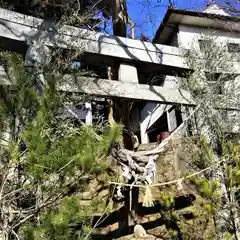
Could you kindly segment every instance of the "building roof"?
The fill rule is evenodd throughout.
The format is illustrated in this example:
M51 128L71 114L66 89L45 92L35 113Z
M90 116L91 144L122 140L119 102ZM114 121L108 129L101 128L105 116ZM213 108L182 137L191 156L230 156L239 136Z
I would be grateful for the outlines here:
M168 9L153 39L153 42L155 42L163 44L167 44L170 39L171 39L172 35L177 29L180 24L199 27L204 27L218 29L222 29L228 31L233 31L240 32L240 18L236 16L230 14L226 11L217 5L215 4L210 6L209 6L203 11L193 11L181 9L169 8Z

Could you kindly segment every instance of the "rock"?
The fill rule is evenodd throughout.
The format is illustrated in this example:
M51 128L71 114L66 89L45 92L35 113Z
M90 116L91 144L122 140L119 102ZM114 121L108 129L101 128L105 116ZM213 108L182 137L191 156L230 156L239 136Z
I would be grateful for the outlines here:
M143 237L136 237L132 234L133 235L130 235L120 238L120 240L156 240L156 237L155 237L151 235L147 235ZM162 240L161 238L160 240Z
M119 227L118 221L117 223L115 223L113 224L108 227L109 231L110 232L117 231Z
M136 237L135 239L134 234L130 234L132 235L128 235L120 238L120 240L136 240Z
M83 200L90 200L92 196L92 193L90 192L83 192L81 197L82 197Z
M148 235L152 235L156 236L157 239L169 239L169 236L168 231L165 225L161 225L163 226L159 226L152 229L149 229L147 232Z
M151 222L155 221L161 218L161 214L159 213L155 213L157 214L152 214L148 217L148 221Z
M140 225L135 225L134 230L134 234L135 238L141 238L147 236L145 229Z

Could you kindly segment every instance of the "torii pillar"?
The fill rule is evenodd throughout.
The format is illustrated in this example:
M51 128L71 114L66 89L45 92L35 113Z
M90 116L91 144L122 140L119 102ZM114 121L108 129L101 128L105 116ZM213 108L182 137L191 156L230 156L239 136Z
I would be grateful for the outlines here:
M129 17L127 11L126 0L112 0L112 9L113 31L114 35L122 37L127 37L127 26ZM138 84L138 75L136 66L125 62L120 64L118 71L118 80L125 82L130 82ZM139 189L134 187L131 189L132 194L131 203L128 196L126 202L126 211L127 209L126 216L128 213L128 219L126 219L126 223L129 224L136 220L137 211L138 205L138 201ZM130 122L129 119L131 113L129 107L129 103L132 103L127 100L122 100L122 107L121 111L122 121L125 127L130 131L134 131L133 126ZM130 119L134 122L139 123L139 119ZM132 38L134 30L132 27ZM139 113L133 115L139 116ZM129 215L129 210L131 210ZM128 208L131 206L131 209Z

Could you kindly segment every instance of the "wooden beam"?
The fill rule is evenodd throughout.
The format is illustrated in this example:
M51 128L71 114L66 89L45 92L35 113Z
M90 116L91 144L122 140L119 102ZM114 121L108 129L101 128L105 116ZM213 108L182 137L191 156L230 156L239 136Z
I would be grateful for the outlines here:
M84 77L79 76L74 78L72 75L65 75L63 81L61 81L65 84L59 86L59 90L72 92L79 93L85 93L91 95L96 95L106 97L114 98L114 97L118 98L129 99L150 101L154 102L171 103L175 103L185 105L195 105L195 103L191 97L190 93L185 90L179 89L167 88L156 86L151 86L143 84L139 84L128 82L115 81L111 81L104 79L100 79Z

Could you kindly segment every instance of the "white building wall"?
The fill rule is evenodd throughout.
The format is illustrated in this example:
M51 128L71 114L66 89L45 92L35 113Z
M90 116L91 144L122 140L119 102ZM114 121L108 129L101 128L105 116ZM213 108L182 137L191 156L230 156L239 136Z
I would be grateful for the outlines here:
M204 28L192 26L180 25L179 27L178 40L179 46L185 49L190 49L194 48L196 50L200 51L200 48L198 40L203 39L209 37L213 38L221 46L227 46L228 41L230 43L240 44L240 33L234 32L229 30L228 32L217 29L215 30ZM223 87L223 93L229 94L233 93L236 94L240 93L240 77L238 76L234 80L226 81ZM232 111L227 114L227 117L226 121L234 123L230 127L230 132L235 132L235 133L240 131L240 111ZM240 61L239 66L240 68Z
M163 85L165 87L170 88L174 88L179 87L180 82L179 79L174 76L166 75ZM172 46L178 47L179 45L178 35L177 30L172 36L171 40L170 41L169 45Z
M208 36L216 38L216 40L220 43L228 42L240 44L240 33L234 32L230 30L228 32L216 29L216 30L198 27L193 26L179 25L178 40L179 46L186 49L190 49L193 47L195 47L200 50L199 48L198 41L199 39L203 39L204 36Z
M190 49L194 48L196 50L200 51L198 39L203 39L209 36L210 37L215 39L219 44L224 45L228 42L240 44L240 33L229 31L230 32L222 31L217 29L215 30L204 28L192 26L183 25L179 25L178 31L172 37L169 43L170 46L177 46L186 49ZM167 110L166 105L162 104L152 103L147 103L143 110L141 112L141 133L142 143L148 143L148 138L147 131L152 125L163 113L163 112ZM177 88L181 86L181 79L174 76L166 76L163 85L164 87L173 88ZM233 86L233 83L226 83L224 87L225 90L226 92L229 91L229 87L229 85ZM236 124L232 128L233 133L240 130L240 129ZM229 117L233 115L240 117L239 112L230 112ZM187 116L185 113L186 109L182 108L183 114L183 121ZM239 81L240 80L236 79L234 85L236 85L236 80L239 87ZM188 112L192 111L191 107ZM235 92L237 89L235 87ZM225 86L228 86L227 89Z

